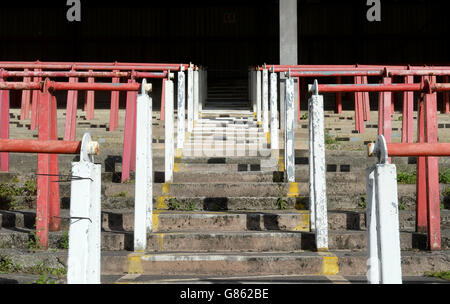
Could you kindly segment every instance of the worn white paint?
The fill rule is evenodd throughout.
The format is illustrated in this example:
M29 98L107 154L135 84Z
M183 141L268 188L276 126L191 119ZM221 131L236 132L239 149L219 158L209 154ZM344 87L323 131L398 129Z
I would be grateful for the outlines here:
M285 170L287 177L287 182L295 182L295 149L294 137L295 133L294 126L294 81L292 78L286 79L285 94L286 110L285 115L286 119L285 138Z
M377 157L378 163L367 169L366 173L367 177L367 182L366 187L367 191L366 196L370 196L370 208L371 216L369 229L371 229L368 240L369 256L369 260L378 259L378 270L373 270L368 267L368 279L370 283L393 284L402 284L401 255L398 204L397 180L396 167L394 164L389 164L389 158L385 140L383 135L379 135L373 149L373 153L368 155ZM375 254L374 243L376 243L377 251ZM372 232L376 229L376 233Z
M375 173L375 193L377 205L378 246L378 252L380 260L380 275L382 284L402 284L400 241L398 210L397 181L396 176L396 168L394 164L381 164L376 166Z
M262 86L261 71L256 71L256 105L257 121L260 122L261 122L262 118L261 108L261 104L262 100L261 101Z
M374 173L375 167L371 166L366 169L366 215L367 237L367 278L369 283L374 284L379 284L380 280L379 265L378 249L377 234L377 216L375 193L375 184Z
M134 251L145 251L147 244L147 233L152 231L153 194L152 187L153 182L152 167L152 98L143 91L137 98L136 137L136 154L135 187L135 203L134 246Z
M189 66L187 74L187 99L188 117L188 121L187 130L189 133L192 132L193 128L194 114L194 79L193 68Z
M269 84L268 75L268 71L267 69L263 69L262 74L262 110L263 116L262 114L263 125L263 129L264 133L268 133L269 131L269 112L268 114L269 108L269 104L268 97L269 99L268 92Z
M325 144L324 139L324 123L323 100L323 96L315 94L313 94L309 101L310 138L310 160L310 174L311 180L310 191L311 189L310 198L311 199L310 208L314 208L314 224L316 240L316 246L318 250L328 250L328 230L327 207L326 184Z
M178 117L177 144L177 148L182 149L184 145L185 135L185 75L184 71L178 72L177 93L177 111Z
M192 73L194 73L193 78L194 79L193 84L194 85L193 90L193 116L194 114L193 119L195 123L199 118L199 72L200 71L196 70Z
M277 75L276 73L271 73L270 76L270 108L271 120L270 124L271 132L271 149L275 150L279 149L279 146L278 129L279 128L278 117L277 92L278 88Z
M93 157L88 154L92 154L91 147L91 139L88 132L83 137L80 158L80 162L72 162L72 175L74 178L71 182L71 198L70 215L69 240L68 261L67 284L100 284L101 228L101 165L93 163Z
M174 150L174 88L173 81L167 80L165 83L165 182L170 182L173 180L174 158L175 155Z

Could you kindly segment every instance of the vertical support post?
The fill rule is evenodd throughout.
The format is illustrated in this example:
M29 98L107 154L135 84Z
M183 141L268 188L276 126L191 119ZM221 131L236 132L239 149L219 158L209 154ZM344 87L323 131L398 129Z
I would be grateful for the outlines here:
M49 218L50 200L50 154L44 154L40 153L38 156L37 181L36 222L36 235L39 239L41 245L45 250L48 246ZM52 97L45 85L43 92L39 92L38 105L37 109L38 117L38 123L39 127L38 132L38 140L50 140L51 112L51 101Z
M367 205L366 209L367 243L367 279L370 284L380 284L380 273L379 269L380 267L379 263L377 233L377 205L375 193L375 178L374 176L375 166L371 166L366 168L366 191Z
M177 149L182 149L184 145L185 133L185 75L183 67L178 73L177 92L177 104L178 112L177 110L178 117L178 121L177 142Z
M341 114L342 112L342 93L338 92L335 96L336 108L336 113ZM342 82L342 81L341 77L337 77L336 82L337 84L341 84Z
M382 284L402 284L400 242L398 204L396 166L392 164L377 164L374 172L375 184L375 191L377 214L377 224L378 232L377 236L378 248L378 254L380 261L380 275Z
M165 83L168 78L169 80L170 74L167 79L163 79L162 82L161 98L160 107L160 121L165 121L165 113L166 109L165 104L166 103L165 98Z
M256 92L256 72L255 70L251 70L250 74L251 80L250 78L251 87L250 91L251 93L251 97L252 107L255 119L256 117L257 119L257 111Z
M5 139L9 138L9 122L10 100L10 91L6 90L0 90L0 137ZM0 155L0 171L5 172L9 172L9 152L2 152ZM2 78L0 78L0 82L4 82Z
M193 100L194 102L194 83L193 85L194 79L193 68L191 65L188 69L187 76L187 102L188 114L188 118L187 133L191 133L193 129L194 113Z
M67 284L100 284L101 263L101 165L93 163L87 154L83 156L83 147L88 140L85 140L90 133L86 133L83 138L82 151L79 162L72 162L72 176L82 177L71 181L71 202L70 213L69 242Z
M118 124L119 100L120 94L119 96L119 91L112 91L111 94L111 98L110 119L110 126L109 131L113 131L117 128ZM116 77L112 77L112 83L118 83L120 82L120 78ZM112 71L115 72L119 72L116 70Z
M261 71L257 70L259 71L256 71L256 95L257 113L257 124L260 125L261 123L262 118L261 111L261 102L262 102L261 98L262 88Z
M38 113L37 113L39 94L39 90L33 90L32 93L31 115L31 123L30 128L31 130L35 130L37 128L38 122ZM41 82L43 78L39 77L34 77L33 80L33 82ZM38 69L33 70L37 72L42 71L39 69Z
M193 73L194 73L194 86L193 91L194 89L193 99L194 97L193 104L193 110L194 118L193 116L194 124L198 121L199 115L199 75L198 66Z
M310 196L313 200L309 208L314 208L314 218L316 245L318 251L328 251L328 230L327 207L326 184L325 152L324 133L324 121L323 96L314 93L309 100L309 112L311 116L309 117L311 130L310 131L310 147L312 147L312 152L310 148L310 176L312 175L310 190ZM315 81L315 85L317 85L317 81Z
M277 78L277 74L273 72L270 75L270 107L271 121L270 125L271 129L271 142L270 142L272 150L278 150L279 148L278 130L279 126L278 119L278 109L277 105L278 101L277 94L278 85Z
M439 172L438 157L430 157L425 157L426 177L427 199L427 216L428 214L427 229L429 246L430 250L441 250L440 210ZM424 123L425 131L425 139L427 143L438 143L437 128L437 92L425 94L424 107L424 115L425 119ZM431 83L435 83L436 77L429 77Z
M378 135L383 135L387 143L391 143L391 108L392 92L380 92L379 108L378 129ZM383 77L383 84L391 84L392 82L391 77Z
M361 92L356 92L354 93L354 97L355 103L354 101L355 109L355 130L359 133L364 133L364 116L363 111L364 113L363 104L363 93ZM363 79L359 76L355 76L354 79L355 84L361 84L362 80Z
M413 135L414 131L413 122L414 97L414 92L409 91L403 93L403 112L402 117L403 115L402 124L402 143L413 143ZM405 76L405 83L414 83L414 76Z
M173 180L174 158L174 105L173 82L170 80L165 80L165 101L166 99L165 108L165 182L170 182Z
M29 119L30 109L30 105L31 91L29 90L22 90L21 110L20 120L22 120ZM31 77L24 77L23 80L25 83L29 83L31 81ZM29 69L28 69L23 70L28 73Z
M147 233L152 231L153 192L152 189L153 180L152 169L152 99L144 90L137 96L137 120L136 136L138 139L138 144L136 147L136 172L135 195L135 208L134 243L134 251L139 252L145 251L147 246ZM145 78L143 81L143 88L145 83Z
M59 172L58 155L56 154L50 154L50 163L49 168L50 172L49 183L49 195L50 199L49 212L49 231L60 231L60 191L58 179ZM50 118L50 139L54 140L58 140L57 133L57 104L56 97L52 95L51 99Z
M77 107L77 103L78 91L74 90L69 90L67 94L66 117L64 140L71 141L75 140L76 134L76 125ZM70 77L69 79L69 83L77 83L79 78Z
M267 69L263 69L262 74L262 108L263 116L262 114L263 128L263 132L265 133L267 140L269 137L269 99L269 91L268 93L269 88L268 71Z
M124 139L123 143L122 164L122 168L121 183L129 179L130 179L130 174L132 158L133 140L134 131L136 118L136 96L135 92L127 91L126 107L125 120ZM134 80L128 80L128 83L133 83L136 81Z
M369 92L362 92L362 96L364 113L364 121L370 121L370 97ZM362 76L361 79L362 79L361 83L366 84L368 84L368 80L367 76ZM364 125L363 126L364 128Z
M427 207L427 197L426 174L426 157L420 155L417 159L417 171L416 194L416 232L426 233L427 231L428 214ZM425 93L420 93L420 97L418 103L417 140L420 143L426 143L425 134ZM425 78L422 76L422 85Z
M95 91L91 90L86 92L86 119L89 120L93 119L94 118L95 104ZM88 83L91 84L95 83L95 78L93 77L89 77L88 79ZM92 72L92 70L88 71L91 72Z
M287 182L295 182L295 132L294 123L295 117L294 98L294 79L289 77L286 81L285 92L286 112L284 113L286 122L285 135L285 170L287 177Z

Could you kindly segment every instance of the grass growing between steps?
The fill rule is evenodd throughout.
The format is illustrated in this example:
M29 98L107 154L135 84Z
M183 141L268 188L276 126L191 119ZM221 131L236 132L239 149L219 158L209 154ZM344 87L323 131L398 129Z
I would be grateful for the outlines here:
M401 171L397 172L397 182L401 184L415 184L417 181L417 171L409 172L408 172ZM443 169L439 171L439 183L442 184L450 184L450 169Z
M17 273L39 275L40 277L36 280L29 283L42 284L55 284L59 280L64 279L67 273L67 269L63 267L52 268L45 265L43 261L41 261L34 265L30 266L25 266L14 262L9 255L4 255L0 257L0 274L8 274Z
M439 278L445 280L450 281L450 271L444 271L440 272L425 272L425 276L430 277Z
M32 201L32 197L36 195L37 191L36 179L31 179L27 180L23 183L21 183L16 176L15 176L10 183L0 183L0 209L5 210L17 210L21 209L18 202L16 197L19 196L25 197L25 201L31 205Z

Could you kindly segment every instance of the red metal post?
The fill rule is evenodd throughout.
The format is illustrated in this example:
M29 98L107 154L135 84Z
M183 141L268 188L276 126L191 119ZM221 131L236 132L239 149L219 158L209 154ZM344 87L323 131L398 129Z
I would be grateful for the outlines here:
M95 91L91 90L86 92L86 119L89 120L93 119L94 117L94 111L95 107L94 103L95 97ZM91 84L95 82L95 78L93 77L89 77L87 82ZM90 73L92 71L91 69Z
M76 134L76 125L77 107L77 103L78 91L73 90L69 90L67 93L66 117L64 140L75 140ZM79 78L70 77L69 79L69 83L77 83Z
M33 90L32 92L32 96L31 115L31 124L30 128L31 130L35 130L37 128L38 122L38 115L37 111L38 105L39 91L37 90ZM43 78L39 77L34 77L33 80L33 82L41 82ZM34 70L37 72L41 71L42 70L36 69Z
M111 98L110 119L110 126L109 131L113 131L117 128L118 124L118 120L119 102L119 92L117 91L112 91L111 94ZM112 79L112 83L120 83L120 78L115 77L113 78ZM113 71L117 73L117 70Z
M48 246L49 219L50 201L50 180L49 176L50 172L50 154L42 154L38 154L37 185L36 230L36 235L40 243L45 250ZM38 139L41 140L50 140L51 113L51 106L52 96L45 87L43 92L39 92L39 95L37 111L39 120Z
M417 170L416 193L416 231L418 232L425 233L427 230L427 212L427 197L426 174L426 162L425 157L419 156L417 159ZM425 117L424 102L425 94L421 92L418 105L418 112L417 141L420 143L425 143ZM424 81L424 77L422 77L422 84Z
M355 109L355 130L359 133L364 133L364 126L363 111L362 92L356 92L354 93L354 97L355 103L354 101ZM355 84L361 84L361 77L357 76L354 77Z
M436 157L427 156L425 159L426 163L426 175L427 197L427 214L428 216L427 227L429 246L430 250L441 250L440 212L440 202L439 179L439 175L438 158ZM437 143L438 139L437 132L437 93L436 92L429 94L425 94L424 106L425 112L424 114L425 118L425 138L427 143ZM433 76L430 80L434 84L437 78Z
M414 92L408 91L403 93L403 103L402 126L402 143L413 143L413 134L414 130L413 123L414 96ZM405 76L405 83L413 83L414 79L414 76Z
M378 129L378 133L385 137L387 143L391 143L391 105L392 93L388 91L380 93L379 108ZM392 81L390 77L383 77L383 84L391 84Z
M0 90L0 138L6 139L9 138L9 121L10 99L10 92L7 90ZM0 171L9 172L9 152L2 152L0 155ZM4 82L2 78L0 78L0 82Z
M442 113L445 114L450 114L450 92L446 91L447 92L443 92L443 106ZM449 83L450 76L444 76L444 79L443 79L445 83Z
M57 154L50 154L50 164L49 168L51 176L49 178L49 182L50 186L49 191L49 231L60 231L60 196L58 178L59 171L58 156ZM57 131L57 104L56 97L52 95L51 102L51 107L50 116L51 120L50 125L50 140L58 140Z
M370 103L369 92L363 92L362 94L364 110L364 121L370 121ZM367 76L361 76L362 81L361 82L361 83L366 84L368 84L368 80Z
M126 107L125 121L124 138L123 150L122 159L122 172L121 181L124 182L130 178L130 172L132 156L132 152L134 127L136 118L136 99L133 92L127 92ZM134 82L134 80L128 80L129 83Z
M338 92L337 94L336 92L336 112L339 114L343 113L342 112L342 93ZM336 83L341 85L342 81L341 77L337 77Z
M30 104L31 91L29 90L23 90L22 93L21 107L21 111L20 120L24 120L29 118ZM32 78L28 77L24 77L23 80L25 82L30 82ZM27 72L30 70L26 69L25 71Z
M391 99L391 115L395 113L395 103L397 99L397 94L395 93L393 93ZM391 76L392 82L395 82L395 77Z

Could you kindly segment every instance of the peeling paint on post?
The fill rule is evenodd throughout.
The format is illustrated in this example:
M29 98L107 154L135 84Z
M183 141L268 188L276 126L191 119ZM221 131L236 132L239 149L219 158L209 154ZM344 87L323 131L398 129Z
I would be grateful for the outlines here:
M294 100L294 79L290 78L286 80L285 93L286 111L285 115L286 119L285 138L285 171L287 175L287 182L295 182L295 160L294 139L294 135L295 131L294 126L295 115Z
M397 183L396 172L396 166L392 164L381 164L376 166L374 174L375 178L375 193L377 204L378 248L380 263L381 284L402 284L400 241L398 209Z
M173 179L174 157L174 110L173 81L167 80L165 83L165 145L165 182L171 182Z
M184 145L185 133L185 74L183 70L178 72L177 95L178 117L178 121L177 144L177 148L182 149Z
M309 100L310 141L310 184L310 198L310 207L312 211L316 238L316 246L318 251L323 251L328 250L328 229L327 208L326 185L325 153L324 132L323 96L314 93ZM316 81L314 85L318 85Z
M90 136L87 132L84 136L81 150L80 161L72 163L72 176L81 177L71 181L71 196L70 217L68 262L67 281L68 284L100 284L101 238L101 165L93 163L93 158L88 156L85 144L90 142Z
M187 74L187 98L188 118L188 123L187 130L190 134L192 132L193 128L194 110L193 106L194 96L194 83L193 85L194 79L193 68L189 66Z
M136 166L135 197L134 251L145 251L147 244L147 233L152 231L153 194L152 189L153 178L152 171L152 99L145 91L138 95L137 102L137 124L136 135L137 139L136 154ZM144 78L143 85L145 80Z
M194 84L193 91L193 118L194 122L198 121L199 115L199 71L197 70L195 70L193 76L193 86Z
M261 71L257 71L256 74L256 104L257 122L260 123L262 118L261 115L261 96L262 90L261 75Z
M276 150L279 149L278 129L279 125L278 120L277 94L278 85L277 80L277 74L275 73L271 73L270 76L270 105L271 121L270 125L271 129L271 139L270 143L271 147L272 150Z
M262 104L263 118L262 116L263 122L263 130L266 135L269 131L269 116L268 112L269 108L268 93L269 82L268 77L268 71L269 70L265 69L262 72Z
M377 213L375 193L375 183L374 174L375 166L370 167L366 168L366 198L367 202L366 211L367 233L367 279L370 284L379 284L380 280L379 265L378 249L377 236Z

